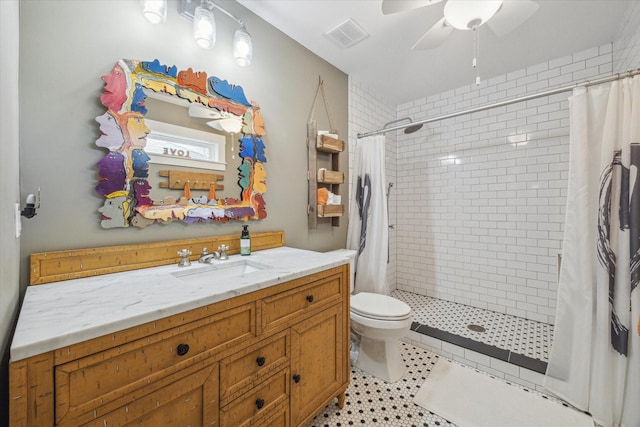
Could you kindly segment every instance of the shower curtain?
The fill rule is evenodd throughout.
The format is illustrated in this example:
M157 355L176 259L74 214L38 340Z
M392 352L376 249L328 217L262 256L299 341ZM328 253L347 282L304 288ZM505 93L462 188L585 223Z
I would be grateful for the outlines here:
M388 222L385 189L386 182L385 173L385 138L382 134L355 140L355 152L352 176L352 186L350 200L350 211L347 238L347 248L356 250L356 266L355 293L368 292L383 294L388 294L388 288L386 282L386 275L388 243Z
M596 421L605 426L640 427L640 255L640 75L597 87L575 89L570 99L570 162L564 238L558 290L557 313L553 344L544 386L580 409L590 412Z

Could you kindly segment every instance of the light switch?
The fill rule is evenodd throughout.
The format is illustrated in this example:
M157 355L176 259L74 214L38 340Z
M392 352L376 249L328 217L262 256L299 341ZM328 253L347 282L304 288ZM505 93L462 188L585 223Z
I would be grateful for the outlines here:
M16 238L19 238L21 234L21 217L20 204L16 202L15 207L15 216L16 234Z

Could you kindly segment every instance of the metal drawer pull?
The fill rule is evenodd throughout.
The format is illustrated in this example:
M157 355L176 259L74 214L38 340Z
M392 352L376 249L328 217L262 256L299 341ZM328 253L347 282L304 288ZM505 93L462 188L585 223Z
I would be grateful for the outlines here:
M266 358L262 356L258 356L260 357L257 357L256 361L258 365L259 366L263 366L265 364L266 360Z
M293 379L295 383L300 383L298 382L302 379L301 378L300 374L294 374L293 377Z
M311 303L315 300L314 299L313 295L308 295L306 298L306 300L310 303Z
M256 401L256 407L259 409L263 408L263 407L265 403L264 399L260 398L259 397Z
M177 347L177 353L179 356L183 356L187 354L189 350L189 345L187 344L179 344Z

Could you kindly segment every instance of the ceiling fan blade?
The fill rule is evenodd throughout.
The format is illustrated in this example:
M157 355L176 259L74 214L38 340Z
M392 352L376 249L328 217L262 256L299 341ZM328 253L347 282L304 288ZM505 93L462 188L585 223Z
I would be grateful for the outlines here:
M536 2L529 0L505 0L495 16L488 20L487 24L492 31L499 37L506 35L522 24L532 16L540 6Z
M237 133L241 131L242 125L242 119L239 117L235 118L224 118L210 121L205 124L215 129L229 133Z
M441 2L443 0L382 0L382 11L384 15L386 15L406 11L411 10Z
M416 42L412 48L412 50L422 50L431 49L436 47L443 43L446 38L450 35L454 28L446 22L444 17L433 26Z
M223 116L217 111L209 109L199 105L194 104L190 105L189 104L188 113L190 117L199 118L214 119L218 119Z

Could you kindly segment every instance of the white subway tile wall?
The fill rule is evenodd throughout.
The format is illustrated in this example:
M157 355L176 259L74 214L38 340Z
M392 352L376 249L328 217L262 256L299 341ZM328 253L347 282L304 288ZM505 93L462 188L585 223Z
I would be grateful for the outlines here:
M635 69L640 67L640 2L635 1L630 4L628 11L625 14L625 21L620 25L620 29L614 40L613 48L613 58L614 72L622 72Z
M557 283L558 255L561 251L567 183L569 129L568 92L425 125L422 130L410 135L393 132L387 134L387 180L394 183L391 193L390 224L391 260L388 277L391 288L417 293L547 323L554 324ZM385 122L408 116L415 121L566 85L576 82L637 68L640 64L640 2L632 2L613 44L599 46L485 80L479 88L472 84L394 107L350 78L350 141L355 140L357 134L381 128Z
M397 144L397 261L396 284L398 289L547 323L554 323L557 282L557 256L561 249L567 183L569 118L568 92L431 123L416 134L399 136ZM478 87L471 85L398 106L398 117L409 115L419 120L519 96L538 92L612 73L612 45L603 45L487 80Z

